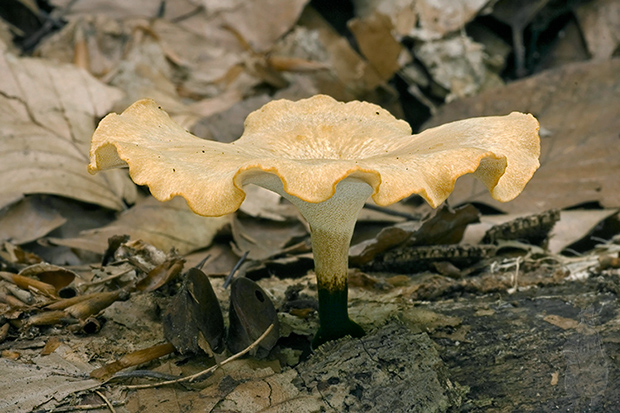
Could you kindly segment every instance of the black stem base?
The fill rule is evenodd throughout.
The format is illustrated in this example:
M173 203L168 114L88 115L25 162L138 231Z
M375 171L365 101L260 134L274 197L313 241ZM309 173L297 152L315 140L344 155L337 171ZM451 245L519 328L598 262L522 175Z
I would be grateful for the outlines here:
M351 320L348 315L348 293L346 285L343 290L332 291L325 289L318 289L319 303L319 312L320 326L312 342L312 348L315 349L326 342L342 338L346 336L357 338L364 336L365 332L359 325Z

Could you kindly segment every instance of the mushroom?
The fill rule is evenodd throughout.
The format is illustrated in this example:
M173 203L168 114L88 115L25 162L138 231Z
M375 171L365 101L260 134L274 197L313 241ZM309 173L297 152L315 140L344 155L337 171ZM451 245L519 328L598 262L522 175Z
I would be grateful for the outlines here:
M506 116L475 118L449 123L412 136L410 126L377 105L358 101L342 103L322 94L301 101L275 100L246 117L244 134L231 144L199 139L174 122L154 101L147 99L136 102L120 115L110 114L102 120L92 138L89 169L91 173L128 164L132 180L138 185L148 185L154 197L162 202L181 195L195 213L205 216L219 216L237 211L245 197L244 186L254 184L276 192L296 206L309 225L317 279L320 327L313 341L313 346L348 335L358 337L364 334L363 329L349 318L347 304L348 251L357 216L370 196L377 205L387 206L413 194L420 194L433 208L442 203L452 191L458 177L471 172L483 182L496 200L509 201L520 193L539 165L540 145L537 120L531 115L514 112Z

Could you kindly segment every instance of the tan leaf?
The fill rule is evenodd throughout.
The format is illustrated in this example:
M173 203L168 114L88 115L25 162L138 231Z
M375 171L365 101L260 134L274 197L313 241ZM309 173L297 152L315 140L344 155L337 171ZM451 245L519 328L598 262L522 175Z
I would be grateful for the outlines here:
M128 17L140 17L153 18L161 12L162 7L160 3L149 0L135 0L130 2L123 0L91 0L85 1L63 0L51 0L50 2L55 7L59 9L63 9L63 16L68 15L104 15L116 19L120 19ZM195 11L197 6L194 1L188 0L167 1L164 10L164 17L171 19Z
M575 14L579 22L580 28L587 45L589 52L594 60L605 60L611 58L618 49L620 45L620 3L616 0L597 0L581 4L577 9Z
M306 236L307 232L303 224L297 220L280 222L274 221L261 221L254 219L240 219L236 218L232 220L232 234L238 251L242 253L249 250L248 258L255 260L264 260L283 253L286 246L291 244L293 240L299 240Z
M117 87L125 92L124 98L116 103L116 107L125 107L134 101L145 96L155 99L169 111L178 122L187 127L191 126L201 117L217 113L228 108L242 98L242 91L218 84L234 66L242 63L245 54L232 34L222 29L199 34L191 31L179 24L160 19L149 20L133 18L115 19L104 14L94 15L77 14L59 31L42 42L37 49L37 55L63 62L76 62L79 57L77 45L86 45L82 61L88 62L87 69L94 75L105 79L108 84ZM211 96L217 93L215 97L190 104L183 98L188 96L197 99L203 96ZM189 43L193 47L178 47Z
M550 234L548 249L551 253L561 253L564 249L591 234L598 225L605 220L618 212L618 210L613 210L605 209L603 210L576 210L560 211L561 216L560 220L554 227Z
M122 94L119 90L105 86L83 70L70 65L54 63L40 59L20 58L3 52L0 56L0 113L0 195L42 193L59 195L115 209L123 209L125 201L132 202L135 198L135 187L124 173L95 177L89 176L85 167L90 139L96 118L109 111L114 101L118 100Z
M351 46L348 40L342 36L318 13L311 9L306 9L298 24L304 28L299 32L301 44L306 44L309 40L319 43L314 46L318 49L309 56L297 56L317 60L325 61L332 70L319 72L313 76L320 90L324 91L337 99L348 100L355 99L372 90L384 83L374 67L362 58ZM309 29L312 34L303 33L303 29Z
M58 212L46 206L42 200L36 197L28 197L11 206L5 213L0 216L0 240L9 240L15 244L23 244L40 238L55 229L63 225L67 220Z
M385 81L389 80L404 62L399 59L404 50L400 43L393 37L392 32L393 28L392 23L388 16L378 13L375 13L363 19L354 19L349 22L348 26L354 35L361 51Z
M248 1L242 2L238 7L220 14L224 24L239 33L250 45L255 51L259 52L264 51L273 45L273 43L285 33L291 29L299 17L308 0L259 0L255 1Z
M106 250L110 236L126 234L135 240L139 239L148 243L163 251L168 251L173 247L182 255L209 245L218 231L229 222L230 216L211 218L200 217L191 212L183 200L178 198L166 203L161 203L150 197L125 212L114 222L105 227L83 232L80 237L68 239L51 239L55 244L102 253Z
M64 398L75 392L100 387L100 381L84 378L90 366L76 360L70 360L69 354L64 357L56 351L48 356L35 358L31 363L17 362L0 357L0 410L7 412L31 411L44 404L48 406L55 406Z

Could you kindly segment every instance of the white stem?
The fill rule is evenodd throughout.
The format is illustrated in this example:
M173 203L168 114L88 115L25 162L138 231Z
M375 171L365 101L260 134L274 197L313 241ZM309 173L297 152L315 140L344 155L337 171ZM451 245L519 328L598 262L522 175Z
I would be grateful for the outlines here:
M357 218L365 203L373 191L370 185L354 178L347 178L338 183L335 194L328 200L317 203L306 202L285 192L281 182L275 175L263 175L261 179L251 180L256 184L279 194L295 205L310 226L312 240L316 274L319 287L331 291L346 289L346 285L348 265L348 253L351 239Z

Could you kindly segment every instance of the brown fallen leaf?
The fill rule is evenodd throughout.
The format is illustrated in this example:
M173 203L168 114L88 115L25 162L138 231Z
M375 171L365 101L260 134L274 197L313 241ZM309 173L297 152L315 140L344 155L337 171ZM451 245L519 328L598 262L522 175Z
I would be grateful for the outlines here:
M22 269L18 274L25 277L36 277L41 281L51 285L58 291L72 283L76 278L80 278L76 272L63 267L47 263L37 263Z
M9 240L15 244L24 244L38 239L64 224L67 220L57 211L48 207L40 198L34 197L27 197L12 205L5 213L0 215L0 240Z
M575 15L578 21L589 52L593 60L603 60L610 59L618 49L620 45L620 3L615 0L596 0L588 2L579 5L575 11Z
M130 292L123 290L117 290L115 291L98 293L91 296L87 299L74 304L64 309L65 313L77 319L84 320L93 315L95 315L105 309L118 300L125 301L129 299Z
M190 211L183 199L177 198L165 203L161 203L150 197L138 203L133 207L120 215L116 221L105 227L82 232L79 237L66 239L50 238L49 240L56 244L101 253L107 249L109 238L115 235L129 234L134 241L139 239L152 245L163 251L168 251L174 247L181 256L197 249L207 247L212 241L217 232L230 222L230 216L216 217L201 217Z
M0 76L3 80L0 84L0 122L3 126L0 135L0 194L21 194L44 193L60 195L118 210L123 209L125 201L134 202L136 194L135 188L124 172L98 177L89 176L84 166L87 162L89 147L89 138L94 129L96 119L110 110L113 103L123 95L121 91L104 85L84 71L72 65L60 64L42 59L20 58L4 51L0 56Z
M147 292L154 291L175 278L181 273L184 263L184 259L177 257L173 257L168 259L163 263L157 266L147 273L147 275L136 284L136 289L140 291Z
M362 53L373 66L384 81L388 81L410 57L407 53L401 57L405 50L399 42L392 36L393 25L389 17L380 13L376 12L362 19L353 19L348 22L348 27L352 32Z
M246 251L249 251L248 258L252 260L264 260L283 253L286 247L297 243L309 235L303 224L297 220L280 222L278 221L265 221L253 219L242 219L234 217L231 225L233 238L235 242L236 250L241 254Z
M143 96L157 97L162 106L171 112L177 121L187 127L191 126L201 117L224 110L241 99L241 93L233 88L221 88L215 84L235 65L243 62L242 50L238 47L232 35L226 34L229 39L191 31L174 22L161 19L147 20L138 18L133 14L118 18L108 17L103 13L95 15L77 13L69 15L71 20L61 30L43 41L37 50L38 55L63 62L74 62L78 56L70 51L78 41L87 44L88 70L109 84L123 90L126 94L116 103L118 109ZM185 97L197 99L191 104ZM202 102L203 97L216 95ZM193 47L178 47L189 43Z
M9 327L10 329L10 325L8 322L3 324L0 327L0 344L4 342L6 339L8 335Z
M295 23L309 0L264 0L260 1L247 1L239 2L236 7L225 6L218 13L224 26L228 26L233 29L249 42L251 47L258 52L265 51L272 46L274 42L290 29Z
M182 287L170 302L163 316L163 327L165 338L182 354L192 353L197 354L206 353L209 357L213 356L213 352L220 353L224 348L225 329L223 316L220 304L207 275L202 271L196 268L191 268L186 274Z
M226 341L228 349L233 353L239 353L250 346L262 336L262 340L248 353L252 356L259 358L265 358L276 344L280 336L280 327L277 312L269 295L256 283L248 278L241 277L233 280L231 284L231 293L229 315L229 327ZM266 329L270 329L269 333L265 336Z
M551 232L548 246L548 250L552 253L560 253L566 248L591 234L593 230L605 220L618 213L618 210L604 209L606 210L569 210L560 212L560 221L556 224Z
M317 61L325 61L333 70L317 72L311 76L313 83L317 85L319 92L324 91L337 99L346 101L360 97L384 83L374 67L362 58L351 46L348 40L340 35L320 14L312 9L307 8L301 16L298 29L292 35L298 34L300 42L306 39L314 44L315 50L311 51L306 50L310 55L297 56ZM306 30L312 31L310 35Z
M64 398L76 392L99 387L101 382L86 377L88 365L79 360L75 353L62 356L58 350L47 356L37 357L28 363L13 361L4 357L0 357L0 377L11 379L0 382L0 410L7 412L32 411L43 405L54 407L58 406ZM66 353L71 353L70 349ZM24 385L25 381L29 385Z
M40 281L30 277L3 271L0 271L0 278L1 278L22 288L26 290L33 290L40 293L50 297L54 297L58 294L56 288L52 285Z
M467 226L478 221L479 212L475 207L469 205L454 211L445 206L433 212L430 217L423 221L409 221L385 228L374 238L362 242L350 248L350 258L351 265L362 265L368 263L378 254L402 244L417 245L455 244L460 241Z

